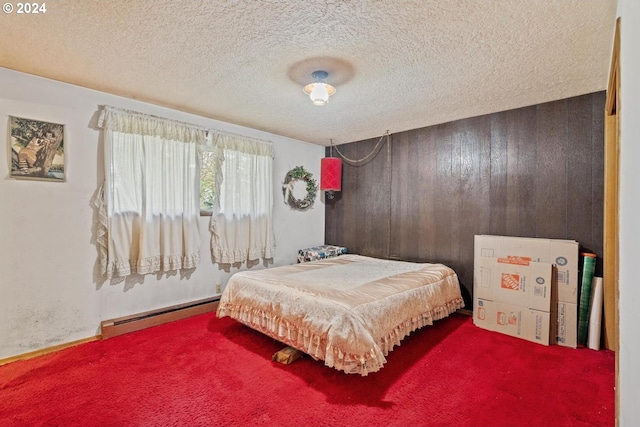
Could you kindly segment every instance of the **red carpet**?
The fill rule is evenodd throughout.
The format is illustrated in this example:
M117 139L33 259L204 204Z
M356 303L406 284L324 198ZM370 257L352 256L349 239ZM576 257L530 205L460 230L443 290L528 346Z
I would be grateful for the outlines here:
M218 319L211 313L102 341L93 342L30 360L16 362L0 367L0 425L5 426L512 426L614 426L614 353L607 351L575 350L557 346L546 347L476 328L469 317L457 314L412 334L388 356L388 362L382 370L366 377L343 374L305 356L289 366L271 362L271 355L285 346L228 318Z

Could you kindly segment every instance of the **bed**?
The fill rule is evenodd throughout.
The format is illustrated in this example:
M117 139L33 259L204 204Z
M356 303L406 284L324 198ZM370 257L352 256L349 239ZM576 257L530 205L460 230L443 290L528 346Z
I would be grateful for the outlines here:
M323 360L325 365L352 374L366 375L382 368L390 351L412 332L445 317L464 306L456 273L446 265L385 260L352 254L316 261L253 271L239 272L231 276L222 294L217 311L218 317L228 316L285 344L293 347L319 360Z

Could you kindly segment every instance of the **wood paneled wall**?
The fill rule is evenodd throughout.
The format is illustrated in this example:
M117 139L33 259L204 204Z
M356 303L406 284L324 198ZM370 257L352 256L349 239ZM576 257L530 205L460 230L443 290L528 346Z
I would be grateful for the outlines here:
M467 307L472 307L474 235L481 234L568 239L578 240L583 249L598 254L596 274L601 275L603 246L604 114L605 91L567 99L394 134L369 161L356 167L344 161L342 189L333 200L326 199L325 243L346 246L350 252L374 257L427 262L440 262L451 266L458 273ZM369 154L378 142L377 138L338 146L345 158L360 159Z

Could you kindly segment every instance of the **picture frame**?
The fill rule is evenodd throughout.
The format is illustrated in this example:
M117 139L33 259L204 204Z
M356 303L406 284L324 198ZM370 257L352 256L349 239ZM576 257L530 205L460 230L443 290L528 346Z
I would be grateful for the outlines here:
M9 116L9 144L11 163L10 175L12 178L41 180L59 182L66 182L66 168L64 138L64 125L55 123L13 116Z

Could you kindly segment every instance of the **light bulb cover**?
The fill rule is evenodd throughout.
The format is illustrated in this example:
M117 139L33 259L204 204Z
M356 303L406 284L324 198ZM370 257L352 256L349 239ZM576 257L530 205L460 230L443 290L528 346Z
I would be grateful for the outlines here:
M314 104L320 106L324 105L328 102L331 95L335 94L336 90L332 85L326 83L324 80L329 74L325 71L319 70L312 73L312 77L317 81L307 85L302 90L311 97L310 98Z
M310 98L315 105L323 105L327 103L329 99L329 94L325 83L314 83L312 92L310 94Z

